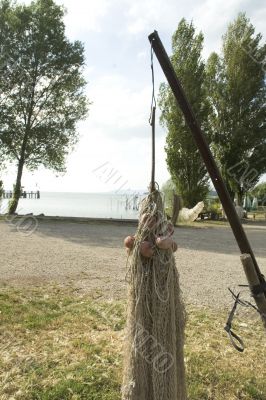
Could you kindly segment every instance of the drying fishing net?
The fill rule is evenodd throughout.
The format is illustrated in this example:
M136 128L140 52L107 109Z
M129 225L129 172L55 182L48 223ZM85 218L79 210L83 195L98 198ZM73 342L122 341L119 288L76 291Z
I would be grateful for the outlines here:
M125 244L129 249L128 270L127 277L129 285L128 302L128 310L125 345L124 369L122 391L122 400L186 400L186 394L184 358L183 352L184 340L185 312L179 285L179 278L175 263L173 252L177 247L172 238L173 228L165 216L162 198L158 190L154 190L142 201L138 228L135 236Z

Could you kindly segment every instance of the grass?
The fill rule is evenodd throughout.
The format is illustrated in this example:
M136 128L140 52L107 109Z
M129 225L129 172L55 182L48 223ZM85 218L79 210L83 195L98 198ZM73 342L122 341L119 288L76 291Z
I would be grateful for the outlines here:
M0 399L50 400L61 399L119 400L122 369L122 353L123 331L125 323L125 302L96 300L85 295L78 296L69 290L55 288L34 290L2 288L0 295ZM230 345L223 328L228 313L215 313L211 310L189 306L187 327L185 356L189 396L189 400L266 400L266 352L265 333L257 318L251 327L246 320L236 325L246 343L247 349L241 354L235 351Z
M266 221L266 208L265 206L263 211L252 211L248 212L248 218L254 221ZM254 217L255 215L255 219Z

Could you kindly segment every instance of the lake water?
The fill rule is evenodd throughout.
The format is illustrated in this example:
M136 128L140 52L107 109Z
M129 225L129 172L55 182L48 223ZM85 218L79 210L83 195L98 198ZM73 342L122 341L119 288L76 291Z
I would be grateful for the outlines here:
M130 219L134 219L138 218L138 205L143 196L142 194L130 194L90 193L63 193L41 192L41 199L20 199L18 208L17 210L18 214L25 214L32 213L35 215L43 214L49 216L65 216L78 217L107 218ZM3 200L0 209L0 213L2 214L6 212L8 200Z

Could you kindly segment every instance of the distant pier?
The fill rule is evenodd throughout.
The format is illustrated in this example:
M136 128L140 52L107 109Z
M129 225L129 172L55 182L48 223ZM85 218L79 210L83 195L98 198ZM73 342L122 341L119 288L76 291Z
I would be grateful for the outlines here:
M132 207L132 209L137 211L139 210L140 200L140 196L138 194L134 194L136 195L127 196L125 202L125 210L130 210Z
M20 198L27 199L40 199L40 192L39 190L37 191L22 191L20 197ZM11 199L13 196L13 192L11 191L3 191L2 198L5 199Z

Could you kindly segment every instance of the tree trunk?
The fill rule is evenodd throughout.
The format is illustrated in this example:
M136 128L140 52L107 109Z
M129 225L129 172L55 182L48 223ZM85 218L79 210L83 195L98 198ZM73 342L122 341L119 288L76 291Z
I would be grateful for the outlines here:
M174 193L173 194L173 207L172 218L172 222L174 226L176 225L177 221L181 206L181 200L180 196L179 196Z
M17 177L12 199L10 203L9 210L9 215L14 214L16 211L20 197L21 193L21 180L23 171L24 163L24 159L20 159L18 165Z
M13 193L13 196L9 206L9 210L8 214L11 215L15 213L17 208L18 204L21 194L21 181L23 170L23 169L25 162L25 155L28 137L30 127L30 123L31 113L30 113L25 131L25 132L21 148L20 156L18 164L17 177L16 182Z
M245 188L240 185L239 186L237 191L237 195L238 205L242 207L243 205L244 198L246 193L245 190Z
M242 207L243 203L243 192L238 191L237 196L237 201L238 205Z
M233 202L235 199L235 191L232 189L231 188L229 183L226 183L226 186L231 199Z
M4 190L3 185L3 183L0 179L0 201L2 198Z

